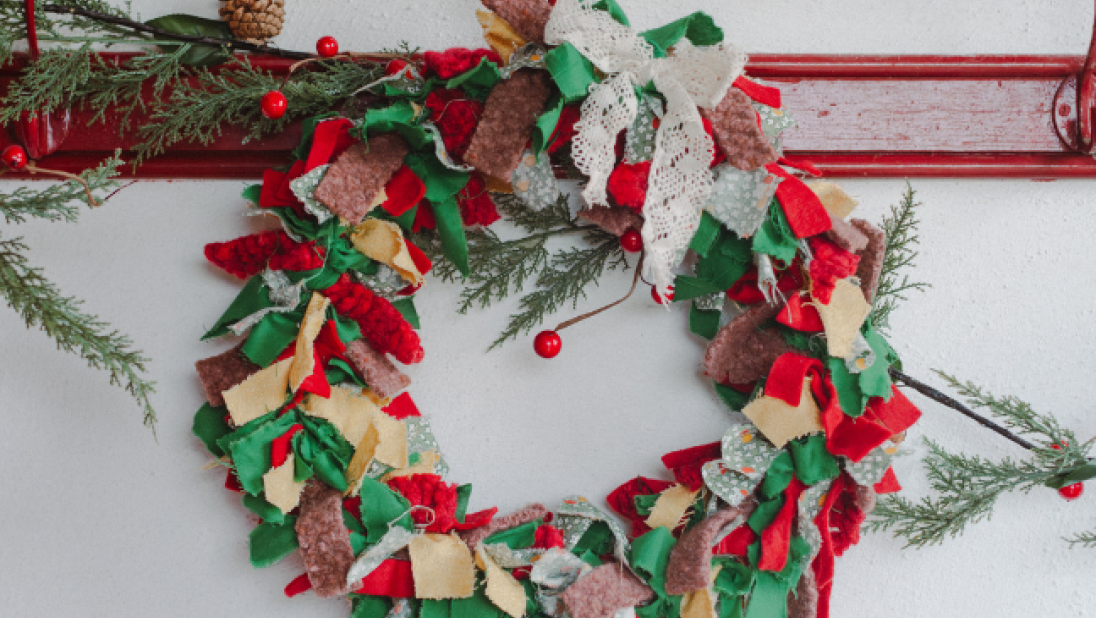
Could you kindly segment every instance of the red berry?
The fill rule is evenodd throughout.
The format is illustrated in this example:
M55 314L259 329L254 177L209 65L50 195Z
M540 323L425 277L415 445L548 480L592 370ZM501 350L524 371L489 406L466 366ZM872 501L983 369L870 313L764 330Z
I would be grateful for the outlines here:
M653 286L651 288L651 297L656 303L660 304L664 304L661 295L657 292L657 287ZM670 286L667 291L667 297L666 295L667 302L672 301L674 297L674 292L672 286Z
M4 165L13 170L20 170L26 167L28 159L25 149L21 146L12 144L5 148L0 156Z
M330 58L338 54L339 48L337 40L331 36L325 36L317 40L316 46L317 54L324 58Z
M402 59L392 59L386 66L384 72L386 76L392 76L397 74L410 64L407 61Z
M1055 450L1062 450L1062 445L1068 446L1068 442L1064 442L1061 444L1063 445L1055 444L1051 444L1050 448L1054 449Z
M273 90L266 93L261 100L261 111L264 116L269 119L277 119L282 117L286 114L288 106L287 100L284 94L277 90Z
M634 253L641 251L643 248L643 242L641 234L633 228L629 228L621 235L619 240L622 248L626 251Z
M1058 491L1059 495L1064 499L1068 501L1074 500L1081 496L1084 488L1083 483L1079 482L1060 488Z
M557 332L550 330L546 330L537 334L534 340L534 349L537 354L544 358L553 358L560 353L562 345L562 341Z

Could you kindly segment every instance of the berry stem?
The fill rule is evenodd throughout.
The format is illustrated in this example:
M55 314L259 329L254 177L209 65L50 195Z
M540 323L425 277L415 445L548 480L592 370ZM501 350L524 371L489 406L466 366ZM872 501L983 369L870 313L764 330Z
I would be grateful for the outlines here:
M645 255L645 253L642 253L635 268L632 284L627 294L621 298L611 303L593 311L586 313L561 323L554 328L556 332L560 331L570 326L608 310L624 302L632 295L636 288L639 281Z

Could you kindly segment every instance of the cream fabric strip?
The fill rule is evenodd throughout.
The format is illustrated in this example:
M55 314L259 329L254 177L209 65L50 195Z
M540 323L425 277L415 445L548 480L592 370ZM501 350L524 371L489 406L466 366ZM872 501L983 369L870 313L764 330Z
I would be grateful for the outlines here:
M723 45L697 48L682 39L668 58L654 58L654 48L634 31L612 19L605 11L593 9L591 0L557 0L545 30L546 43L557 45L568 42L610 78L591 86L590 95L583 103L572 152L577 167L591 179L582 195L590 206L607 206L606 184L615 164L616 135L631 126L638 112L637 88L651 82L666 99L666 111L657 133L644 212L645 222L642 232L647 254L643 273L664 296L673 281L673 268L681 261L696 229L712 188L711 161L715 146L705 130L697 107L716 107L741 72L747 57L731 47Z

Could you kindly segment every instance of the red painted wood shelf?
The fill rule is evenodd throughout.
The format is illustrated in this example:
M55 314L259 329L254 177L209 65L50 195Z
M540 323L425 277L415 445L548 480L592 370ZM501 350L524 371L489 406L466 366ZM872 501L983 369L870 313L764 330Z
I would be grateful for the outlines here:
M747 68L747 75L776 83L783 92L785 106L799 123L784 135L788 157L808 159L830 177L1067 178L1096 178L1096 159L1070 151L1059 141L1054 125L1054 95L1064 80L1081 72L1085 56L862 56L754 55ZM230 130L210 145L180 144L136 169L126 166L127 175L145 178L211 179L258 179L264 170L286 164L288 151L299 141L299 126L291 126L287 131L266 139L242 144L243 131ZM77 111L73 115L73 130L58 152L40 161L41 166L77 172L101 160L116 147L131 147L136 141L129 137L120 140L115 119L86 128L90 113ZM0 71L0 90L14 78L26 61L22 57ZM277 73L285 73L290 61L262 58L251 62ZM121 60L126 54L106 54ZM0 144L12 137L2 134Z

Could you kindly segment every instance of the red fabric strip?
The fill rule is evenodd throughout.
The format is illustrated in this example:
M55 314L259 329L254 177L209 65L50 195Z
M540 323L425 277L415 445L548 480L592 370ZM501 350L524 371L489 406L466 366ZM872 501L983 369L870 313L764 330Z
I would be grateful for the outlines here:
M290 441L295 434L303 430L303 426L299 424L294 424L282 435L275 439L271 444L271 467L274 468L281 466L286 462L290 448Z
M349 119L343 118L320 121L316 126L312 136L311 148L305 163L304 174L318 167L329 163L358 141L350 136L349 130L354 126Z
M790 159L786 157L781 157L778 161L779 164L800 170L815 176L821 176L823 172L808 161L796 159Z
M892 468L888 468L880 481L874 484L873 488L876 493L881 495L884 494L895 493L901 490L901 486L898 481L896 476Z
M613 510L632 523L632 537L639 537L652 529L646 523L647 516L640 515L635 504L635 497L659 494L674 484L667 481L639 476L614 489L605 499Z
M780 323L802 332L820 332L824 330L824 326L815 306L804 302L801 294L794 294L789 297L787 303L775 319Z
M410 256L413 262L420 273L425 274L432 268L432 262L426 254L419 248L410 242L405 242Z
M776 191L776 195L793 233L798 238L805 238L826 232L832 228L832 223L827 210L811 189L799 179L782 169L778 164L768 164L765 169L783 178Z
M421 201L426 193L426 186L410 168L404 165L397 171L384 187L387 200L380 207L394 217L401 216Z
M498 507L493 507L474 513L466 515L463 523L458 521L454 526L455 529L462 531L470 530L482 526L487 525L498 512Z
M307 573L303 573L293 580L285 587L284 592L287 597L293 597L312 589L312 585Z
M855 461L859 461L888 438L909 428L920 418L921 413L896 387L892 387L891 401L887 402L880 398L871 398L863 415L856 419L847 416L839 409L828 408L823 411L822 419L827 438L827 450L836 455L843 455Z
M756 533L750 528L748 524L743 523L713 547L713 554L718 555L732 555L747 558L749 548L757 539Z
M775 519L761 534L761 557L757 568L761 570L780 572L786 565L792 533L792 524L798 510L798 500L805 487L802 482L794 477L784 493L785 501L783 506Z
M410 598L415 597L414 583L410 561L389 559L381 563L379 567L363 579L361 586L353 592L361 594L402 598Z
M383 410L388 415L398 420L402 420L411 417L418 417L422 415L408 393L404 392L399 395L388 404Z
M733 86L737 88L753 100L767 106L778 109L782 107L781 96L780 90L774 87L763 85L753 81L740 75L733 83Z
M703 485L703 480L701 470L704 465L712 460L719 459L722 455L720 442L714 442L668 453L662 457L662 462L673 474L676 481L694 491L699 490Z
M803 382L809 375L817 378L823 376L824 368L821 361L795 353L789 352L782 355L774 362L765 385L765 395L777 398L792 406L799 406L802 398Z

